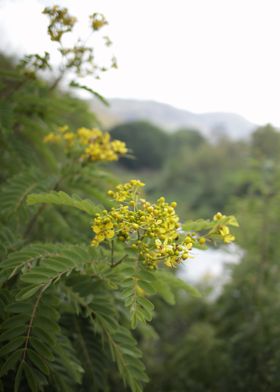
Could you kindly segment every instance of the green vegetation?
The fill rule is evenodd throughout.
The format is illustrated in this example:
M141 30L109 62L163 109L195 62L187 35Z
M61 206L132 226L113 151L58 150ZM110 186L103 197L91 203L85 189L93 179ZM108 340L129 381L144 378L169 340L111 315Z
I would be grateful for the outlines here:
M183 219L187 216L195 217L200 216L207 217L213 215L216 211L225 209L230 197L241 192L242 180L247 163L250 158L250 145L243 142L234 142L223 138L213 143L202 136L198 131L191 129L182 129L172 134L167 134L162 130L146 123L138 122L134 123L126 123L111 130L113 135L126 142L128 148L137 151L135 160L126 158L121 160L120 165L124 160L124 166L130 170L135 170L142 175L147 183L149 195L156 198L164 193L169 200L177 200L179 205L179 212ZM149 162L156 159L160 155L158 166ZM126 177L129 172L122 172ZM141 136L133 138L136 133Z
M1 107L0 132L1 147L0 162L1 167L0 256L0 390L17 392L58 391L99 391L128 390L141 392L149 380L139 343L154 332L150 324L155 314L154 302L161 298L168 303L173 303L177 289L189 296L199 296L198 291L176 277L172 269L191 256L193 248L206 249L208 244L220 242L229 243L235 239L228 226L239 226L235 218L218 213L210 220L180 222L176 210L176 202L166 202L163 196L153 203L147 200L141 189L144 185L141 181L133 179L124 184L115 185L119 182L108 170L108 164L127 153L125 144L97 128L98 122L85 103L57 89L68 70L79 76L89 73L94 74L100 70L95 63L92 51L79 41L82 46L59 50L64 61L59 74L50 84L38 77L39 73L51 69L49 54L27 56L17 66L3 56L0 63L1 87L0 99ZM43 11L50 19L48 31L52 41L59 44L65 35L71 32L77 20L64 8L54 6ZM103 15L93 14L90 18L91 28L95 34L107 23ZM91 89L73 80L68 87L84 88L105 103L105 99Z
M232 268L232 278L215 300L210 300L208 296L214 288L200 286L203 296L197 299L187 298L178 292L176 296L176 306L172 307L159 299L156 305L157 313L152 323L158 338L146 338L142 343L150 372L151 381L145 390L150 391L189 391L193 392L246 391L278 391L280 386L278 373L280 364L280 335L278 310L280 305L279 279L280 275L278 234L280 229L279 221L280 151L280 133L269 124L256 130L248 142L238 142L222 139L213 144L193 131L184 130L169 136L172 154L167 155L163 172L145 174L148 182L150 176L150 192L155 194L162 192L178 200L186 199L190 213L195 215L199 213L206 214L217 209L234 211L240 223L237 242L245 253L240 264ZM155 186L154 177L161 176ZM185 216L188 210L181 210L181 214Z
M147 122L141 121L137 122L132 122L117 126L110 130L112 136L125 142L129 147L133 155L133 159L123 158L120 160L120 164L130 170L143 170L147 169L152 170L161 169L166 158L169 153L168 135L157 127Z
M190 257L192 247L206 248L205 243L222 239L226 244L234 239L227 226L237 224L234 218L216 214L212 221L200 222L195 232L190 221L183 226L184 232L178 233L179 219L175 211L176 203L166 203L163 197L153 204L140 197L140 189L144 184L136 180L117 187L107 195L108 188L113 187L117 180L101 165L116 159L126 151L124 144L95 128L96 120L85 104L67 94L62 94L40 80L32 78L9 64L10 72L6 71L6 60L2 59L2 81L6 88L2 90L3 114L1 121L1 142L3 146L1 157L1 240L0 291L1 315L0 360L1 388L6 391L37 391L122 390L121 380L133 391L141 391L148 379L136 338L143 338L153 330L145 324L153 319L154 311L153 301L157 295L169 303L173 301L173 293L178 289L192 295L198 295L197 291L163 268L174 267ZM77 121L92 128L77 128ZM72 126L62 126L66 119Z
M194 129L181 129L170 136L147 122L128 123L114 128L109 134L98 129L98 120L85 103L69 93L62 93L58 88L66 73L72 72L79 78L89 73L98 77L106 68L97 65L92 50L82 45L60 50L64 64L51 82L42 81L38 74L51 67L48 54L28 56L18 64L4 56L0 57L1 88L0 93L0 206L0 391L93 392L113 391L200 392L279 392L280 343L279 310L280 249L278 240L280 208L280 133L270 125L257 129L248 142L234 142L223 137L212 143ZM231 279L216 296L211 296L216 287L202 283L196 288L179 279L174 268L191 257L193 248L203 249L235 240L245 253L240 263L232 268ZM44 10L50 19L49 34L52 41L58 43L71 31L77 20L64 9L55 7ZM95 35L107 24L105 17L96 13L90 16L90 25ZM106 104L106 100L92 89L72 80L69 87L85 89ZM230 227L239 225L233 215L227 216L218 211L235 212L241 228L231 233ZM142 190L144 183L134 179L136 175L148 183L146 195ZM125 141L134 159L123 159L126 149ZM129 181L122 185L114 173Z
M181 130L169 136L169 145L162 171L151 170L143 172L151 195L155 197L163 191L168 198L179 200L181 205L188 207L180 210L181 216L209 215L216 210L229 210L234 212L240 223L237 242L244 252L241 263L232 268L231 282L227 283L218 297L210 301L209 296L215 287L200 286L202 298L187 298L178 291L176 295L176 306L171 306L158 299L156 305L157 313L152 322L157 337L145 337L142 344L151 380L145 391L187 391L196 392L251 391L262 392L279 390L280 342L279 316L280 296L278 281L280 277L278 235L279 231L280 171L279 161L280 153L280 132L270 125L256 129L249 141L235 142L224 138L212 143L193 130Z

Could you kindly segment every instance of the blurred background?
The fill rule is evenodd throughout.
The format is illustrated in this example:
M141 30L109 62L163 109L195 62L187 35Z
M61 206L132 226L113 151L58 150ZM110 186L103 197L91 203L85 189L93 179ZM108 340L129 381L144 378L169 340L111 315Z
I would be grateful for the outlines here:
M57 1L79 19L74 35L65 43L71 46L79 35L85 36L85 42L94 48L95 61L104 64L95 74L77 81L91 89L71 92L68 86L73 78L71 70L60 80L61 59L53 42L49 41L47 34L48 21L41 9L54 2L39 0L0 0L0 65L8 74L24 56L33 53L50 53L52 71L39 72L41 80L53 87L53 106L48 113L54 116L56 103L72 105L71 115L62 115L59 121L70 121L78 126L89 126L93 118L105 130L109 130L114 138L125 141L130 150L129 157L121 159L112 169L121 179L140 178L147 184L147 193L152 200L164 194L168 201L176 200L181 220L212 217L217 211L236 215L241 227L236 231L237 243L226 248L212 248L205 252L195 251L193 259L181 266L177 274L200 289L201 298L189 298L178 291L175 306L158 300L153 326L141 343L151 380L146 391L191 392L241 391L267 392L280 390L280 244L280 135L279 131L280 51L279 1L169 0L135 0ZM86 16L92 11L104 13L108 22L99 40L87 34ZM3 130L11 120L7 113L14 109L9 102L15 83L5 80L1 85L1 126ZM20 115L30 115L43 108L32 106L26 114L27 101L21 101ZM110 105L105 105L96 93L92 95L92 91L101 93ZM2 161L2 177L9 171Z

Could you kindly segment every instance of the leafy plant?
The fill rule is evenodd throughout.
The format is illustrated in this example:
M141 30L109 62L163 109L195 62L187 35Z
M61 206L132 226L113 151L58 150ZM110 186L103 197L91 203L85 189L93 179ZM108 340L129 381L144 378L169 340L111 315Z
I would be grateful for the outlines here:
M199 221L199 230L193 230L195 223L189 221L185 226L181 225L175 210L177 203L167 203L162 196L156 203L150 203L139 193L143 184L138 179L119 185L107 193L108 189L117 182L106 169L106 164L127 152L124 143L110 139L110 135L98 129L96 119L85 104L65 94L59 93L56 88L64 74L64 69L51 86L39 79L38 73L50 67L48 54L26 58L20 65L8 72L6 68L1 73L6 88L1 94L5 115L1 120L1 186L1 221L0 302L2 311L0 315L0 362L1 388L8 391L94 391L119 390L120 380L134 392L140 392L149 380L137 341L154 315L154 298L158 295L170 304L174 302L176 289L197 295L196 291L176 277L172 269L189 257L194 246L205 248L208 242L222 240L227 243L234 239L227 226L237 224L233 217L227 217L218 212L211 221ZM61 43L63 36L71 31L76 21L66 10L55 6L44 11L50 18L49 33L52 40ZM74 70L80 76L88 62L94 72L92 52L85 47L60 50L67 63L66 70ZM106 20L96 13L91 16L91 28L96 32L106 24Z

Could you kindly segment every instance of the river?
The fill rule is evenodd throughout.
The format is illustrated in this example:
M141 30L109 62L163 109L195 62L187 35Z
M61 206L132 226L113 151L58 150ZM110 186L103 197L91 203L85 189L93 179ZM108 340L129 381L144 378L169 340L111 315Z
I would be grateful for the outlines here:
M192 253L193 257L181 264L178 273L178 275L189 283L196 284L202 283L204 280L208 283L214 282L219 284L220 287L230 279L230 270L229 265L236 264L240 261L243 255L242 249L235 244L229 244L227 246L215 249L211 248L205 251L194 249Z

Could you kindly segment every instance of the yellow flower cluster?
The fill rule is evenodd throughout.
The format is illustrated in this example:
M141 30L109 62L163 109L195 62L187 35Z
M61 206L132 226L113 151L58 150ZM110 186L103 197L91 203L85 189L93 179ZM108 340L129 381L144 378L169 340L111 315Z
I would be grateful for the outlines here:
M58 131L50 133L44 138L44 142L49 143L64 143L66 150L78 154L83 161L87 160L94 161L114 161L127 153L127 149L125 143L119 140L112 140L109 133L104 133L99 129L95 128L91 129L85 128L79 128L76 133L69 131L68 126L58 127Z
M45 136L44 141L46 143L59 143L61 140L61 136L56 134L52 132L50 133L49 134Z
M225 224L222 223L225 219L227 220L228 224L232 224L235 225L235 218L228 217L230 218L228 219L225 218L229 218L220 212L219 212L214 215L213 220L218 222L221 221L221 225L219 223L216 229L216 233L221 236L221 237L225 243L230 243L234 241L235 239L234 235L231 234L229 227Z
M138 180L130 180L128 183L122 184L117 185L116 188L115 192L111 190L109 192L108 190L108 195L114 199L119 202L122 202L131 199L133 202L134 197L139 195L139 188L143 187L145 184Z
M52 41L56 41L60 42L63 35L64 34L71 31L77 21L76 17L72 17L68 12L67 8L63 8L55 5L51 7L46 7L43 12L43 14L48 15L50 19L50 22L48 28L48 32Z
M103 14L97 13L95 13L90 16L90 18L91 26L94 31L98 31L99 30L103 27L107 25L108 23Z
M161 261L168 267L176 267L181 261L189 258L192 247L195 240L193 236L179 234L179 218L175 211L176 202L167 203L163 197L159 198L156 203L153 204L140 197L140 189L145 185L138 180L132 180L125 184L118 185L115 191L108 191L109 195L117 201L121 203L118 208L113 208L109 211L104 210L101 214L97 214L93 222L92 229L95 234L92 245L97 246L105 240L110 240L114 237L121 241L125 241L129 248L135 249L143 261L149 268L155 269Z
M226 243L232 242L235 238L230 232L228 225L239 226L234 216L227 216L220 213L215 214L212 221L205 221L204 225L199 224L201 230L207 232L202 236L194 230L184 232L179 222L179 218L175 211L176 206L176 202L167 203L163 197L159 198L155 203L151 203L141 197L141 193L144 183L138 180L131 180L128 183L117 185L115 189L108 191L108 195L119 203L118 207L113 207L109 211L105 210L101 213L97 214L93 221L92 228L95 235L92 241L92 246L97 246L104 241L116 239L125 243L128 248L133 249L138 253L139 257L148 268L155 270L162 261L168 267L174 267L183 261L191 257L190 252L194 246L205 249L206 241L221 239Z

